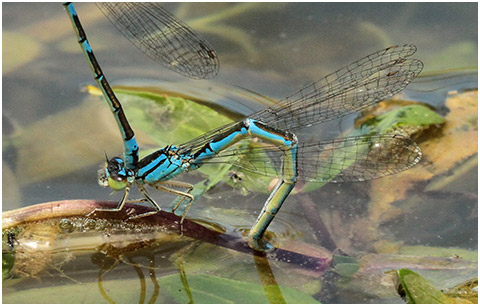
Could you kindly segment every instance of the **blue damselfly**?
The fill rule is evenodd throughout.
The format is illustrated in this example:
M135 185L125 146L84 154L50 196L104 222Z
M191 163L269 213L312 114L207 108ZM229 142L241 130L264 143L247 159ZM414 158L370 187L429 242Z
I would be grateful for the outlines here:
M115 211L122 210L131 186L135 182L147 201L156 209L152 212L132 217L136 218L154 214L161 209L146 190L145 185L178 195L183 199L173 208L174 212L183 201L187 202L183 220L193 200L191 184L171 180L179 174L196 169L208 163L232 163L245 170L279 179L249 233L249 243L253 248L262 250L270 246L262 239L265 232L297 181L348 182L369 180L397 173L406 170L419 162L421 155L419 147L409 138L400 134L371 135L357 136L311 142L303 142L293 133L305 127L339 118L363 109L400 92L421 72L423 65L420 60L408 58L416 52L416 46L408 45L390 47L371 54L331 74L287 97L271 107L255 113L242 120L222 126L183 144L167 146L139 160L137 142L120 104L102 72L72 4L65 3L66 8L78 37L79 42L96 79L119 125L124 145L124 156L109 159L99 177L99 184L117 190L124 190L124 195ZM216 74L218 67L217 55L209 44L186 25L153 3L104 3L99 6L124 35L151 57L168 67L184 75L195 78L209 78ZM237 145L248 137L261 140L262 145L242 146ZM248 154L248 159L241 158Z

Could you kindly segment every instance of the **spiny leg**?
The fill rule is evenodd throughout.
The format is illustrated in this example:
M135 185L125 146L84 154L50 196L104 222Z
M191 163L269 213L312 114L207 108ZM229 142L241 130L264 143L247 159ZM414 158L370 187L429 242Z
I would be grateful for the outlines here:
M126 186L124 194L117 207L115 208L95 208L93 211L86 215L88 217L98 211L109 212L118 212L122 210L125 204L130 190L130 186Z
M139 199L135 199L126 201L127 204L136 204L144 202L145 202L149 201L145 198L141 198Z
M185 199L187 199L188 203L182 216L180 223L182 223L188 212L191 206L194 199L194 196L190 194L194 187L194 186L188 183L179 181L167 181L163 182L158 182L157 184L153 185L157 190L175 194L182 197L177 203L172 210L173 214ZM175 189L169 188L171 187L183 188L187 189L185 192L179 191ZM168 185L169 187L164 187Z
M154 201L148 193L143 184L137 184L138 187L140 191L145 197L148 202L150 202L155 209L156 210L152 211L137 215L129 217L129 221L130 220L136 219L148 216L153 215L161 211L161 207Z
M175 194L181 196L182 198L175 206L172 211L173 213L183 201L185 198L189 199L188 205L181 219L180 223L182 223L191 205L194 198L189 192L194 189L192 184L176 181L168 181L166 182L158 182L154 185L151 186L157 189L157 190ZM133 216L128 219L136 219L156 214L157 212L161 211L161 208L149 194L143 184L137 184L140 191L145 197L147 201L151 203L156 210ZM173 189L172 188L164 187L165 185L175 187L186 188L188 192L184 192Z

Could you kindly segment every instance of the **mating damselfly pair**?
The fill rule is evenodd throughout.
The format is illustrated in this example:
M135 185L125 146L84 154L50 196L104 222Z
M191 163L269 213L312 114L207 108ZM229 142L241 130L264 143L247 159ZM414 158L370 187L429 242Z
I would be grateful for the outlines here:
M305 127L339 118L363 109L400 92L421 72L423 65L420 60L409 58L416 50L414 44L390 47L371 54L321 79L289 96L268 108L254 113L242 120L219 127L180 145L168 145L139 160L137 142L120 103L106 79L94 55L73 4L64 3L71 20L79 42L96 79L115 117L123 139L124 151L123 158L115 157L107 160L106 166L99 176L99 184L117 190L124 190L124 194L115 211L121 210L126 203L131 185L136 184L145 198L153 207L154 211L130 217L138 218L154 214L162 209L147 191L146 186L178 195L181 199L174 208L173 212L183 203L186 207L182 222L193 200L191 184L172 180L179 174L193 170L210 163L232 163L244 170L279 179L249 233L249 245L259 251L271 247L262 237L297 181L342 182L364 181L382 177L403 171L418 163L421 158L421 152L418 146L406 136L399 134L368 135L304 142L297 138L295 132ZM210 78L216 75L219 67L217 56L211 45L185 24L154 3L101 3L97 5L123 34L150 57L179 73L192 78ZM261 140L262 146L238 146L247 139ZM249 163L240 157L247 154Z

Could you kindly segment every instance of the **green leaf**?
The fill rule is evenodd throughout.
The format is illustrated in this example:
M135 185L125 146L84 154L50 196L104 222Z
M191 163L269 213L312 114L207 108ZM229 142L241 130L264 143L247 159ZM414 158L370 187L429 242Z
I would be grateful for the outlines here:
M267 297L266 291L271 292L271 290L260 285L248 282L229 279L212 275L196 274L186 276L186 282L182 282L181 274L174 274L163 277L159 280L160 286L164 291L169 293L178 303L189 303L189 296L188 292L190 292L194 303L198 304L237 303L244 303L248 304L255 303L271 303L276 297ZM310 304L319 302L310 296L291 288L280 287L281 294L287 303L293 303Z
M440 124L444 122L444 118L425 106L417 104L402 107L388 112L366 121L356 134L362 134L374 132L383 134L399 128L412 127L427 127L434 124Z
M15 259L15 254L14 252L10 252L8 253L3 253L2 256L2 280L4 280L10 277L11 275L11 273L10 273L14 265Z
M352 276L359 270L360 266L357 261L357 260L349 256L339 255L333 255L333 260L335 264L333 270L340 275L346 277L350 277Z
M2 231L2 280L12 277L11 271L14 265L16 257L16 253L14 249L11 244L15 242L16 236L21 229L11 229Z
M448 303L448 297L444 295L441 291L437 290L430 282L411 270L405 269L398 269L396 273L398 285L397 292L398 290L401 295L403 291L408 303L423 304L431 304Z
M190 100L179 97L174 97L151 92L122 89L116 89L115 91L122 102L129 119L135 131L140 130L148 135L161 146L172 144L180 144L190 140L217 127L224 125L233 121L233 120L209 107Z
M274 163L267 163L263 160L258 159L259 150L262 150L263 143L252 142L250 139L246 139L238 144L238 148L244 152L241 158L236 157L236 166L232 167L232 172L236 174L240 182L230 178L226 183L233 187L239 187L239 185L246 190L253 192L268 193L270 192L268 188L269 185L275 177L266 176L248 171L245 171L242 167L242 165L246 165L245 169L263 169L268 173L273 173L277 172L280 173L279 169L274 168ZM256 154L247 154L252 151Z
M193 302L197 304L258 303L271 303L272 297L267 297L266 292L270 290L261 286L241 281L237 281L215 276L205 275L187 275L182 279L179 273L162 277L159 282L160 288L160 294L154 302L166 303L168 295L172 296L177 303L189 303L191 294ZM108 303L107 296L102 296L98 289L98 283L93 281L80 284L68 285L54 287L29 289L19 292L10 293L4 301L8 303L27 303L33 301L40 303L68 303L72 301L80 301L84 303ZM109 299L117 303L140 303L139 293L131 289L140 287L138 280L132 279L121 280L103 281L102 285L105 289ZM310 296L294 289L281 287L281 292L287 303L318 304L319 302ZM146 301L151 299L152 292L147 290Z
M433 124L440 124L444 122L444 118L437 114L426 106L414 104L395 109L384 114L375 117L364 122L361 127L347 132L341 137L350 136L368 135L394 133L399 130L408 131L416 131L424 129ZM327 183L321 182L307 182L302 189L303 192L308 192L322 187ZM338 169L338 173L345 169L353 164L357 155L363 152L353 151L357 149L352 147L352 151L345 154L350 154L351 158L347 158L349 162L345 163L343 168ZM365 149L365 154L368 152Z

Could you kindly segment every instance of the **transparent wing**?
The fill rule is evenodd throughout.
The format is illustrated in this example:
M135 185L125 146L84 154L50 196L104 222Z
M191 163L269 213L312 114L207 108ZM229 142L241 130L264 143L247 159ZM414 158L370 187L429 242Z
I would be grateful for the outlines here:
M249 117L272 127L291 132L304 127L342 117L386 99L396 94L405 88L423 69L423 63L416 59L406 59L416 52L416 47L412 45L404 45L388 48L371 54L337 71L285 98L273 106L250 115ZM217 134L226 132L234 123L220 127L179 146L181 153L197 151L212 140Z
M131 3L123 2L119 3L107 2L96 4L100 9L122 34L141 50L151 58L163 65L183 75L193 78L212 78L218 73L219 63L215 52L210 44L187 25L165 10L158 3Z
M408 169L418 163L422 156L421 151L417 144L409 138L398 134L390 135L384 135L356 136L316 142L300 144L298 148L298 178L305 181L330 182L353 182L370 180L394 174ZM213 159L204 161L205 164L216 163L229 163L246 171L270 177L282 177L282 163L284 152L277 147L267 144L252 143L231 148L220 153Z
M416 51L415 45L404 45L385 49L367 56L333 73L287 97L274 106L258 112L248 117L260 121L270 126L290 131L303 127L308 124L314 124L327 121L347 115L367 107L379 101L390 98L404 89L423 69L423 63L416 59L406 59Z

